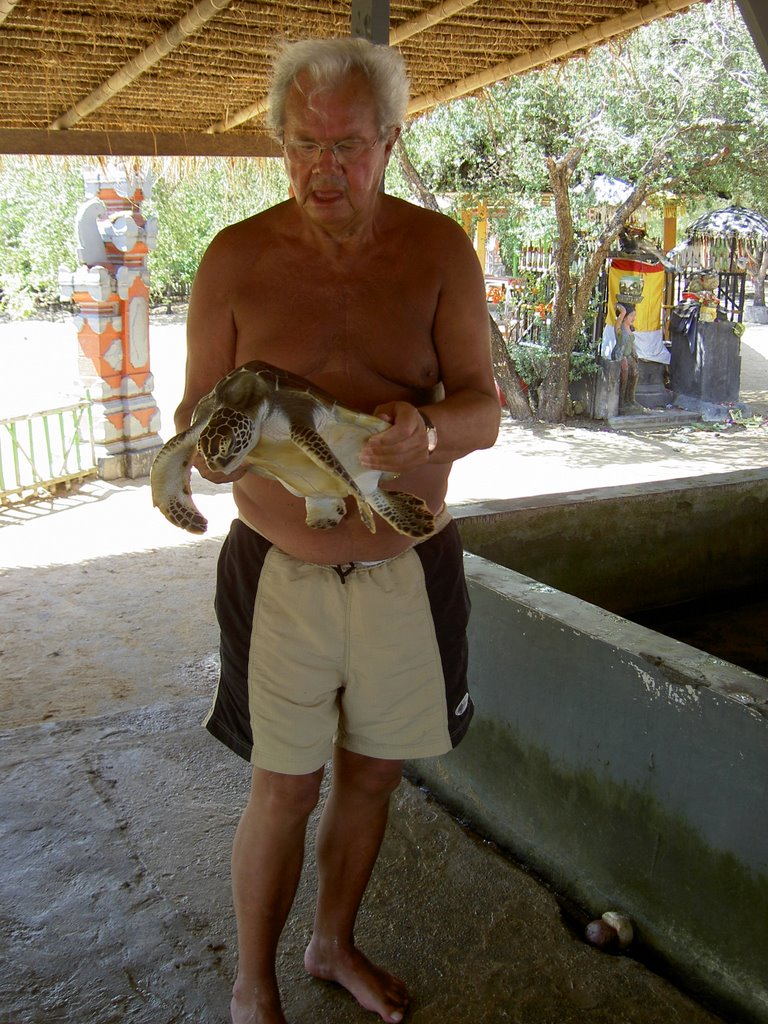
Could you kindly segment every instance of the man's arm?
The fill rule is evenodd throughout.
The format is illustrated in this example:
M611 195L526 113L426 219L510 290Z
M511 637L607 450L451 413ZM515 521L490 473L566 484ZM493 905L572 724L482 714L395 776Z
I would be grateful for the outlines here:
M496 440L500 419L500 405L492 368L489 325L483 273L471 243L462 229L447 218L441 218L431 236L424 242L441 260L442 283L433 325L433 336L445 396L442 401L421 407L437 428L438 444L433 453L428 454L425 424L417 408L405 402L385 403L373 412L392 423L392 428L369 439L361 459L364 465L393 472L404 472L429 462L451 462L477 449L491 447Z
M212 389L218 380L235 368L237 336L231 302L232 273L234 257L228 231L226 230L215 238L204 255L194 280L191 293L187 321L187 358L184 394L175 414L176 431L181 431L189 427L196 403Z
M176 431L181 432L189 426L198 400L211 391L220 378L236 368L237 335L231 299L235 254L230 232L226 230L215 238L204 255L193 282L187 320L187 357L184 394L175 414ZM197 454L192 463L202 476L215 483L231 482L244 475L247 469L243 468L230 475L209 470L202 457Z

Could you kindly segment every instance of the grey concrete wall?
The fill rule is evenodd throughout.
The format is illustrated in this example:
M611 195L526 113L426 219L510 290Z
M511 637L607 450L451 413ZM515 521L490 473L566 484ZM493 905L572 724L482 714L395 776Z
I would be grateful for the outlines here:
M743 587L763 584L768 566L768 468L655 483L461 506L451 509L459 522L465 549L621 615Z
M465 555L472 604L470 681L477 714L465 742L447 757L414 763L413 771L453 809L596 916L609 908L624 911L634 919L640 943L663 957L681 979L739 1008L738 1019L768 1022L768 828L766 810L768 771L768 681L475 555Z

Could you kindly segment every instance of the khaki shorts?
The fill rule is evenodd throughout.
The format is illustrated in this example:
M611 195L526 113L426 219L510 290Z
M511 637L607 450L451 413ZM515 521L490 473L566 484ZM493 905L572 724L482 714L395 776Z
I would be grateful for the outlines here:
M454 747L465 734L474 710L466 686L468 598L463 571L463 550L455 523L400 555L380 563L331 566L303 563L277 548L240 520L234 522L219 559L216 606L221 632L221 675L214 704L204 724L213 735L257 767L287 774L313 773L329 759L334 744L366 756L396 760L440 755Z

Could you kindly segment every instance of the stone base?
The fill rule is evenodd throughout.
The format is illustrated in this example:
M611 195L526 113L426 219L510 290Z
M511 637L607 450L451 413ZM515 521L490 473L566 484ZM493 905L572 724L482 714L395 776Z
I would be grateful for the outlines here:
M768 324L768 306L760 306L748 305L744 311L744 318L745 322L759 324Z
M672 402L673 394L665 386L665 372L666 364L646 360L638 359L638 380L635 392L635 401L643 407L653 409L666 407Z
M620 363L615 361L602 358L595 373L570 384L569 394L579 414L586 414L595 419L606 419L618 413Z
M675 405L682 409L698 413L701 419L708 422L727 422L732 419L734 412L747 419L753 414L749 404L739 402L723 403L709 402L697 396L675 393Z
M159 443L143 450L112 455L97 458L98 475L100 479L111 481L122 479L137 479L149 476L151 467L155 457L162 447L161 440Z
M135 479L149 476L151 467L155 457L162 447L162 441L156 445L150 448L136 452L130 452L125 454L125 476L130 479Z

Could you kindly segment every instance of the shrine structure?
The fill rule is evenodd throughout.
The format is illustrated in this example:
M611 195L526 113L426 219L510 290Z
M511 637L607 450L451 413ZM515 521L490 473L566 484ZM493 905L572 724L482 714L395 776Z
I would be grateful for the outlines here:
M151 194L152 178L150 174L130 173L118 167L96 168L84 170L85 201L79 205L76 215L78 270L59 269L60 295L76 303L75 323L78 337L80 377L91 399L99 475L105 479L145 477L162 442L159 436L160 414L153 396L154 379L150 370L149 323L149 273L146 260L155 243L157 227L155 218L144 219L140 205Z

